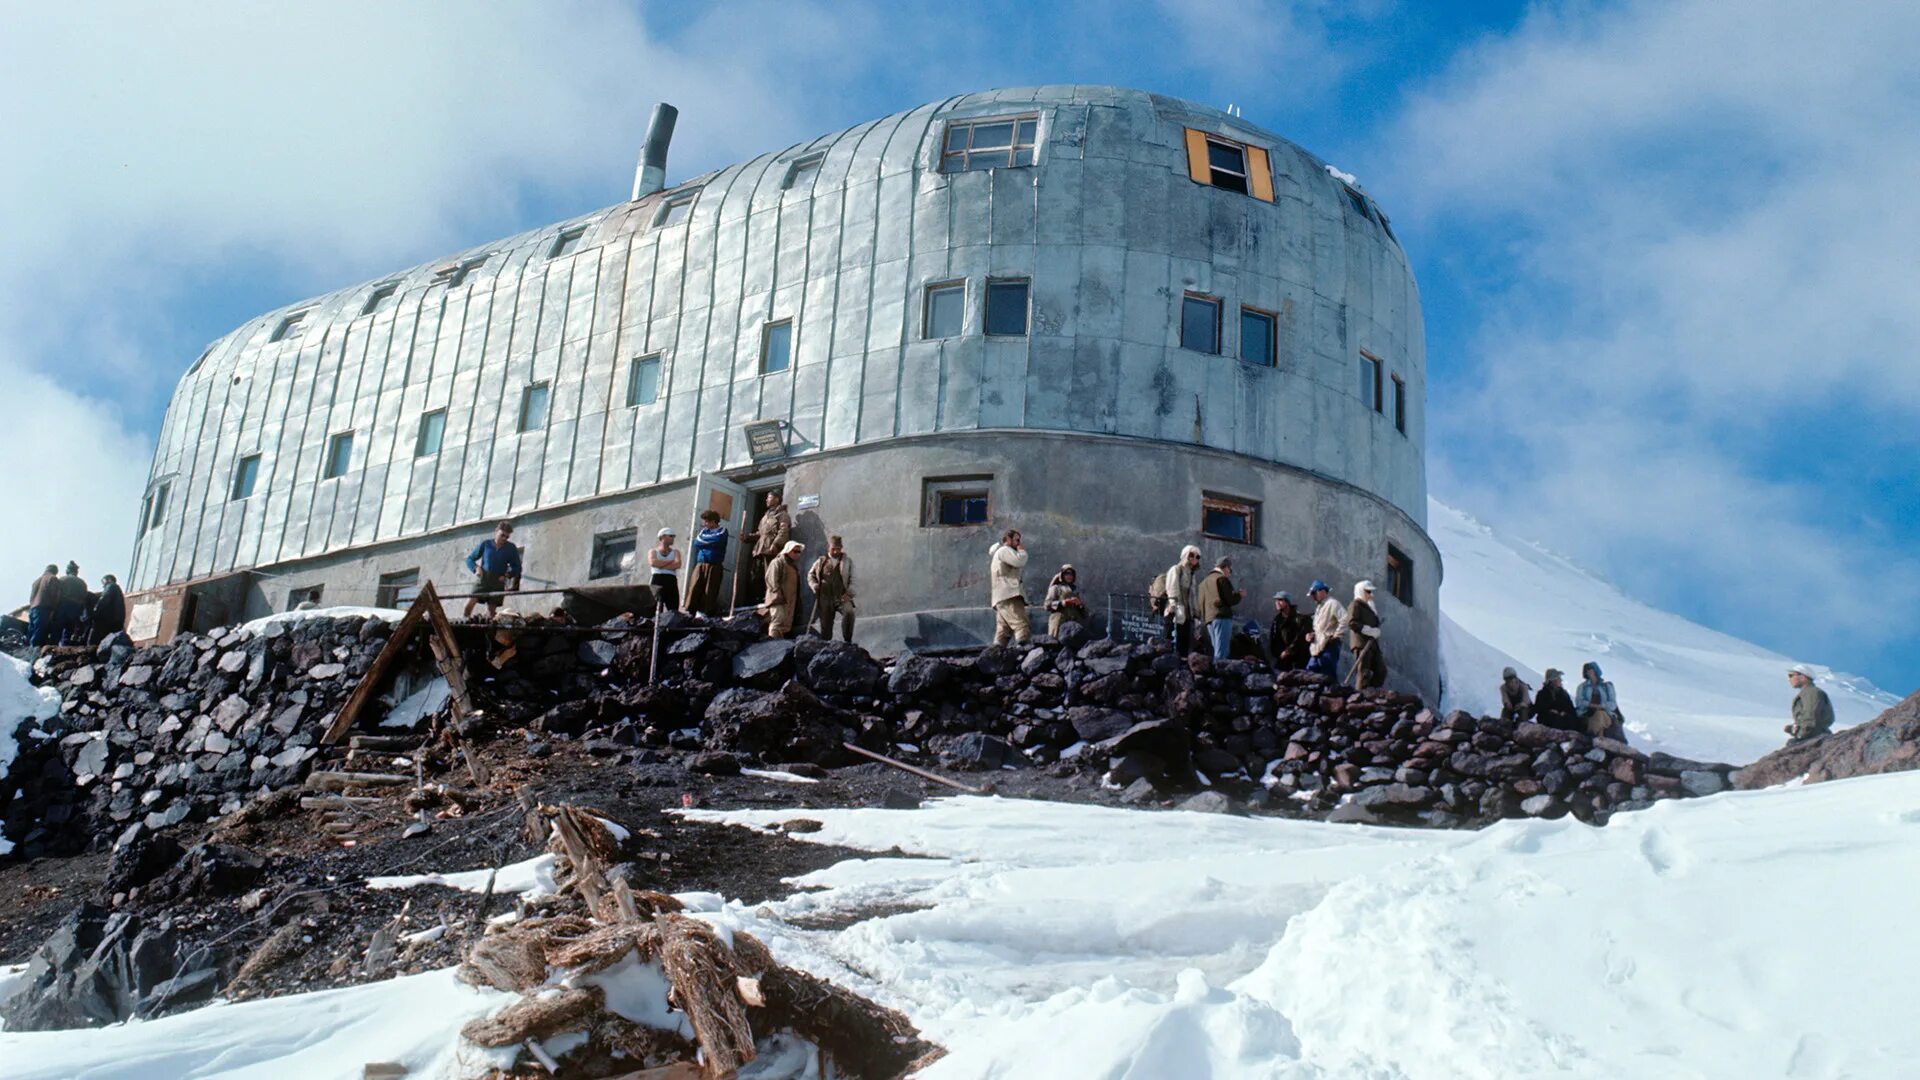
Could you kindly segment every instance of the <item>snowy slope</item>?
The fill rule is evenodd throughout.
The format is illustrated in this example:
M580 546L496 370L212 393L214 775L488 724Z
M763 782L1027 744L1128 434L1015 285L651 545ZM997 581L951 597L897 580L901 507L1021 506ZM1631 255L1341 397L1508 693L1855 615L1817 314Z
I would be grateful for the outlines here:
M1782 745L1793 691L1784 678L1789 658L1640 603L1566 559L1533 544L1503 536L1442 502L1429 500L1429 530L1443 557L1441 646L1447 705L1481 713L1498 712L1497 688L1502 666L1513 666L1536 689L1547 666L1562 669L1571 693L1584 661L1595 660L1615 686L1633 743L1687 757L1746 763ZM1820 683L1832 698L1840 727L1870 720L1899 700L1864 679L1816 666Z
M27 737L34 725L30 722L49 718L58 714L62 702L59 693L53 689L36 687L30 681L31 670L29 665L9 655L0 654L0 778L5 778L19 752L19 739ZM0 856L12 850L12 843L0 832ZM13 792L0 790L0 800L11 799Z

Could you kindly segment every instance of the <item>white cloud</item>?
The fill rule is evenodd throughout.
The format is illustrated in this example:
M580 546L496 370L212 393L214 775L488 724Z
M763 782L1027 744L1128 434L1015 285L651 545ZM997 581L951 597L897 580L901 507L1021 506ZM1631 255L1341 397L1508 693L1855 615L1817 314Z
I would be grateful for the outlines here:
M1815 484L1833 435L1809 419L1835 407L1857 427L1840 436L1850 451L1913 452L1913 429L1885 422L1920 405L1920 314L1912 252L1920 247L1920 212L1910 194L1920 167L1920 87L1910 75L1920 36L1920 9L1909 4L1641 3L1536 7L1512 34L1481 41L1408 106L1398 130L1410 210L1432 229L1474 230L1506 246L1514 279L1478 314L1472 388L1443 397L1434 419L1435 445L1437 488L1600 565L1643 595L1680 597L1721 625L1767 644L1845 666L1863 653L1897 648L1917 630L1913 616L1893 614L1843 641L1815 619L1782 617L1783 594L1874 595L1895 614L1920 605L1920 578L1907 559L1912 523L1874 526L1833 513L1834 493Z

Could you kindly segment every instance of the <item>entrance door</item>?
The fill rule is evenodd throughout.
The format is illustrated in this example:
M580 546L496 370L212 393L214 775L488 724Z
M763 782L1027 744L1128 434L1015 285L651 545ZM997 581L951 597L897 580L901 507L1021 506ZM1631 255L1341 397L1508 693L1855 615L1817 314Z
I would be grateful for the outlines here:
M730 599L736 596L737 571L745 557L741 535L747 526L747 515L752 496L745 487L714 473L702 473L696 485L693 516L687 548L691 549L691 538L703 527L699 517L703 511L710 509L718 513L732 536L723 560L722 597Z

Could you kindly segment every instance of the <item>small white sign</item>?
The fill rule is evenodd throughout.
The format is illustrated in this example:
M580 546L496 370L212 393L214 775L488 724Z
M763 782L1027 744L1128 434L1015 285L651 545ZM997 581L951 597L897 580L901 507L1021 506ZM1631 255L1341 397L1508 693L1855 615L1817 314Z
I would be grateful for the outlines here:
M163 606L159 600L136 602L130 611L126 629L129 637L137 641L152 639L158 632Z
M816 494L799 495L795 502L796 508L800 510L814 509L818 507L820 502L820 496Z

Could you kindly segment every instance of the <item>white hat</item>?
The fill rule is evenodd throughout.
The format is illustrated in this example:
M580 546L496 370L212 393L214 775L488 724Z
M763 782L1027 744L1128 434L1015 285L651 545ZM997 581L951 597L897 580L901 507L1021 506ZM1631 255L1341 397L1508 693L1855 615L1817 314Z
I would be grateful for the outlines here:
M663 528L658 531L656 538L675 537L677 536L676 532L670 528Z
M1375 585L1369 580L1364 579L1355 583L1353 594L1355 600L1363 599L1366 593L1375 591Z
M1815 680L1816 676L1813 670L1810 666L1803 663L1796 663L1788 669L1788 674L1799 674L1811 680Z
M789 541L784 546L781 551L782 556L789 554L800 552L805 550L805 546L801 542L795 541Z

